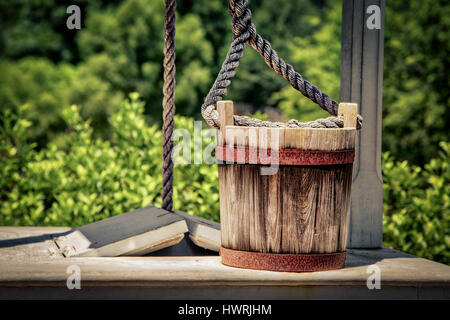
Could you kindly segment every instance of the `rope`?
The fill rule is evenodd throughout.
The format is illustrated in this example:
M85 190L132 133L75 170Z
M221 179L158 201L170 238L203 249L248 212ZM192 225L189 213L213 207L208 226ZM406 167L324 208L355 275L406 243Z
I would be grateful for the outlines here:
M229 0L229 10L232 20L233 40L224 62L219 73L202 106L202 115L207 123L213 127L219 128L220 126L216 109L216 103L222 99L225 95L241 59L247 43L251 45L264 59L267 65L289 82L292 86L332 115L336 116L338 111L338 103L307 81L288 64L283 59L279 58L275 50L273 50L269 42L260 36L251 20L251 12L248 8L247 0ZM176 0L165 0L164 43L163 130L163 157L162 208L172 212L173 206L173 167L172 154L174 145L172 138L174 127L175 99L175 40ZM337 128L343 127L343 117L331 117L303 123L293 119L286 123L264 121L244 116L234 115L234 125L242 126L265 127L290 127ZM361 128L362 117L358 114L357 123L357 129Z
M302 77L292 66L286 63L283 59L279 58L277 52L273 50L269 42L261 37L256 31L255 27L251 20L251 12L248 6L247 0L229 0L229 11L232 19L233 41L219 73L202 106L202 115L207 123L212 127L220 128L216 107L216 103L222 99L227 92L227 87L229 86L241 59L247 43L255 49L263 58L268 66L290 83L292 87L300 91L303 95L311 100L332 115L336 116L338 112L338 103ZM301 123L293 119L287 123L278 123L274 124L267 121L262 122L252 118L234 115L234 119L235 125L250 126L265 126L335 128L343 126L343 120L339 117L331 117L305 123ZM358 130L361 126L362 122L362 117L358 114L357 125Z
M162 172L163 176L162 189L162 208L172 212L173 206L173 202L172 198L173 192L173 162L172 160L173 142L172 138L174 126L175 105L174 101L175 79L175 20L176 0L165 0L164 43L164 81L163 92L164 96L163 101L163 165Z

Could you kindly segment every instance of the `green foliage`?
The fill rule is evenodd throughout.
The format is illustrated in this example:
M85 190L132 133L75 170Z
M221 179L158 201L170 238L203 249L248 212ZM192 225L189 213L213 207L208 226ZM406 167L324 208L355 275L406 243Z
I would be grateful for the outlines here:
M19 113L15 114L8 110L3 114L0 141L0 166L1 170L0 187L0 225L63 225L78 226L151 204L160 205L162 154L161 150L162 138L160 129L156 126L148 126L143 117L144 103L137 101L137 94L133 94L110 119L113 133L112 141L93 137L89 121L82 120L77 106L72 106L64 109L63 116L67 124L67 138L65 148L52 144L39 151L35 150L33 144L28 144L30 122L25 119L26 108L19 108ZM218 220L218 202L217 165L175 165L175 178L174 201L175 207L211 219ZM191 119L176 116L177 125L192 131L193 124Z
M30 55L41 57L46 57L53 61L77 62L79 58L78 50L75 43L76 31L70 30L66 27L66 20L68 16L66 12L67 7L74 4L79 6L82 12L90 11L91 9L102 10L105 6L117 3L117 0L51 0L17 1L2 0L0 3L0 24L2 28L0 35L0 58L18 59Z
M131 92L139 92L145 101L151 102L151 107L147 111L155 120L159 121L162 110L162 83L164 2L156 0L127 0L122 2L117 6L111 6L106 10L93 10L86 18L86 28L80 31L77 43L81 53L82 60L88 67L89 72L109 84L114 90L127 94ZM184 115L196 115L199 111L199 105L208 86L212 80L211 73L211 68L213 64L213 49L211 45L206 39L206 34L202 27L200 18L194 14L188 13L177 18L177 30L176 34L177 52L177 93L176 98L177 108Z
M414 165L410 166L407 161L395 162L389 153L383 153L384 207L383 227L384 245L423 257L450 264L450 237L447 233L450 229L450 143L441 141L440 145L442 149L439 153L439 157L431 160L423 169Z
M261 120L266 121L268 120L268 116L267 114L262 112L259 110L258 110L254 113L248 113L244 115L247 116L257 119Z
M29 129L31 133L40 146L44 146L47 142L59 137L64 128L61 112L61 106L68 106L72 104L79 104L84 106L81 113L85 117L94 118L94 127L98 133L104 133L108 131L107 118L113 111L117 109L123 99L121 92L113 91L109 83L96 76L91 72L92 68L88 65L81 65L77 68L70 64L62 63L56 65L45 58L28 57L14 62L8 60L0 62L0 103L1 109L17 110L22 104L28 104L27 118L33 122Z
M337 100L339 95L340 37L341 13L341 1L333 1L326 13L325 19L327 23L322 25L312 36L306 37L295 36L289 44L289 57L288 61L293 64L303 77L315 85L321 90L329 95L333 99ZM286 85L283 89L277 92L272 95L272 100L278 101L278 105L282 112L289 118L293 118L302 121L309 121L328 116L330 115L310 100L304 97L297 91L293 89L290 85ZM311 23L319 25L319 19L315 18L311 18Z
M415 164L423 165L438 153L438 141L449 141L450 114L448 110L450 103L450 93L448 73L450 66L450 7L447 1L409 1L393 0L387 2L386 16L384 86L383 133L383 142L385 150L389 150L399 159L406 159L411 161Z
M31 129L34 135L41 136L51 127L56 125L58 121L58 110L61 100L65 99L63 89L69 86L73 68L68 65L63 65L56 67L53 63L46 59L32 58L27 58L18 62L4 61L0 62L0 73L3 75L0 78L0 103L3 109L9 109L14 110L26 103L30 105L28 118L32 120L34 124Z

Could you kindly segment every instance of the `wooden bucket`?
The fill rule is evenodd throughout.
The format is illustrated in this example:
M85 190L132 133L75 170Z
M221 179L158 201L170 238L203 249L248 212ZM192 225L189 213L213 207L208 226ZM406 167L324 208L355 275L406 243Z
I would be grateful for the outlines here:
M216 155L219 162L221 237L221 254L223 264L238 267L263 270L300 272L338 269L344 267L347 238L356 128L357 105L340 103L339 114L344 116L344 128L334 129L302 128L262 128L233 126L233 103L229 101L220 101L217 105L221 127L219 131Z

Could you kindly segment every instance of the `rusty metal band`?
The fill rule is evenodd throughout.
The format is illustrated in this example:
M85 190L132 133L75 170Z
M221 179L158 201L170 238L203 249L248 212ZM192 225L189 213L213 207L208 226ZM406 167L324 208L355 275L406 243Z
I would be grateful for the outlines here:
M354 149L350 150L325 151L315 150L289 149L281 149L277 150L263 149L255 147L243 146L230 146L225 145L216 147L216 157L219 163L225 163L230 164L237 163L243 164L276 165L324 165L347 164L353 164L355 153Z
M334 270L343 268L345 263L346 252L329 253L319 254L287 254L254 252L237 250L220 247L220 254L223 264L234 267L250 269L274 271L287 272L308 272Z

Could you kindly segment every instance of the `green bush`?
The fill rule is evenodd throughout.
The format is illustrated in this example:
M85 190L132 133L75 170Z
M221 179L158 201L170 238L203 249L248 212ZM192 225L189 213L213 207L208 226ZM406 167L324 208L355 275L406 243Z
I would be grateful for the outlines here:
M138 101L136 94L131 94L131 100L123 103L120 109L111 119L113 134L112 142L93 137L89 121L83 121L76 106L64 109L63 116L67 124L66 143L63 148L51 143L45 148L38 151L34 149L34 145L28 143L30 122L25 119L26 107L21 107L17 115L8 110L2 114L0 138L0 225L63 225L78 226L151 204L160 205L162 154L162 137L160 129L156 126L149 126L145 123L143 114L144 104ZM218 220L219 206L218 202L217 165L175 165L174 207L210 219ZM192 119L176 116L176 125L192 132L194 127Z
M440 142L441 150L438 158L432 160L422 168L409 165L407 161L395 162L388 152L383 154L384 203L383 231L384 245L422 257L450 264L450 234L449 236L450 225L450 142Z
M93 66L82 64L76 68L72 65L67 63L55 64L45 58L28 57L15 61L5 60L0 62L0 106L0 110L10 109L14 111L24 104L28 104L27 117L32 123L30 136L34 136L34 141L38 143L39 147L43 147L50 141L61 138L61 134L65 125L62 119L61 110L73 103L84 107L79 111L84 118L94 119L93 127L96 135L108 136L109 128L107 121L108 117L118 108L123 100L123 94L117 91L113 91L111 85L92 72ZM97 59L96 63L101 64L101 59Z

